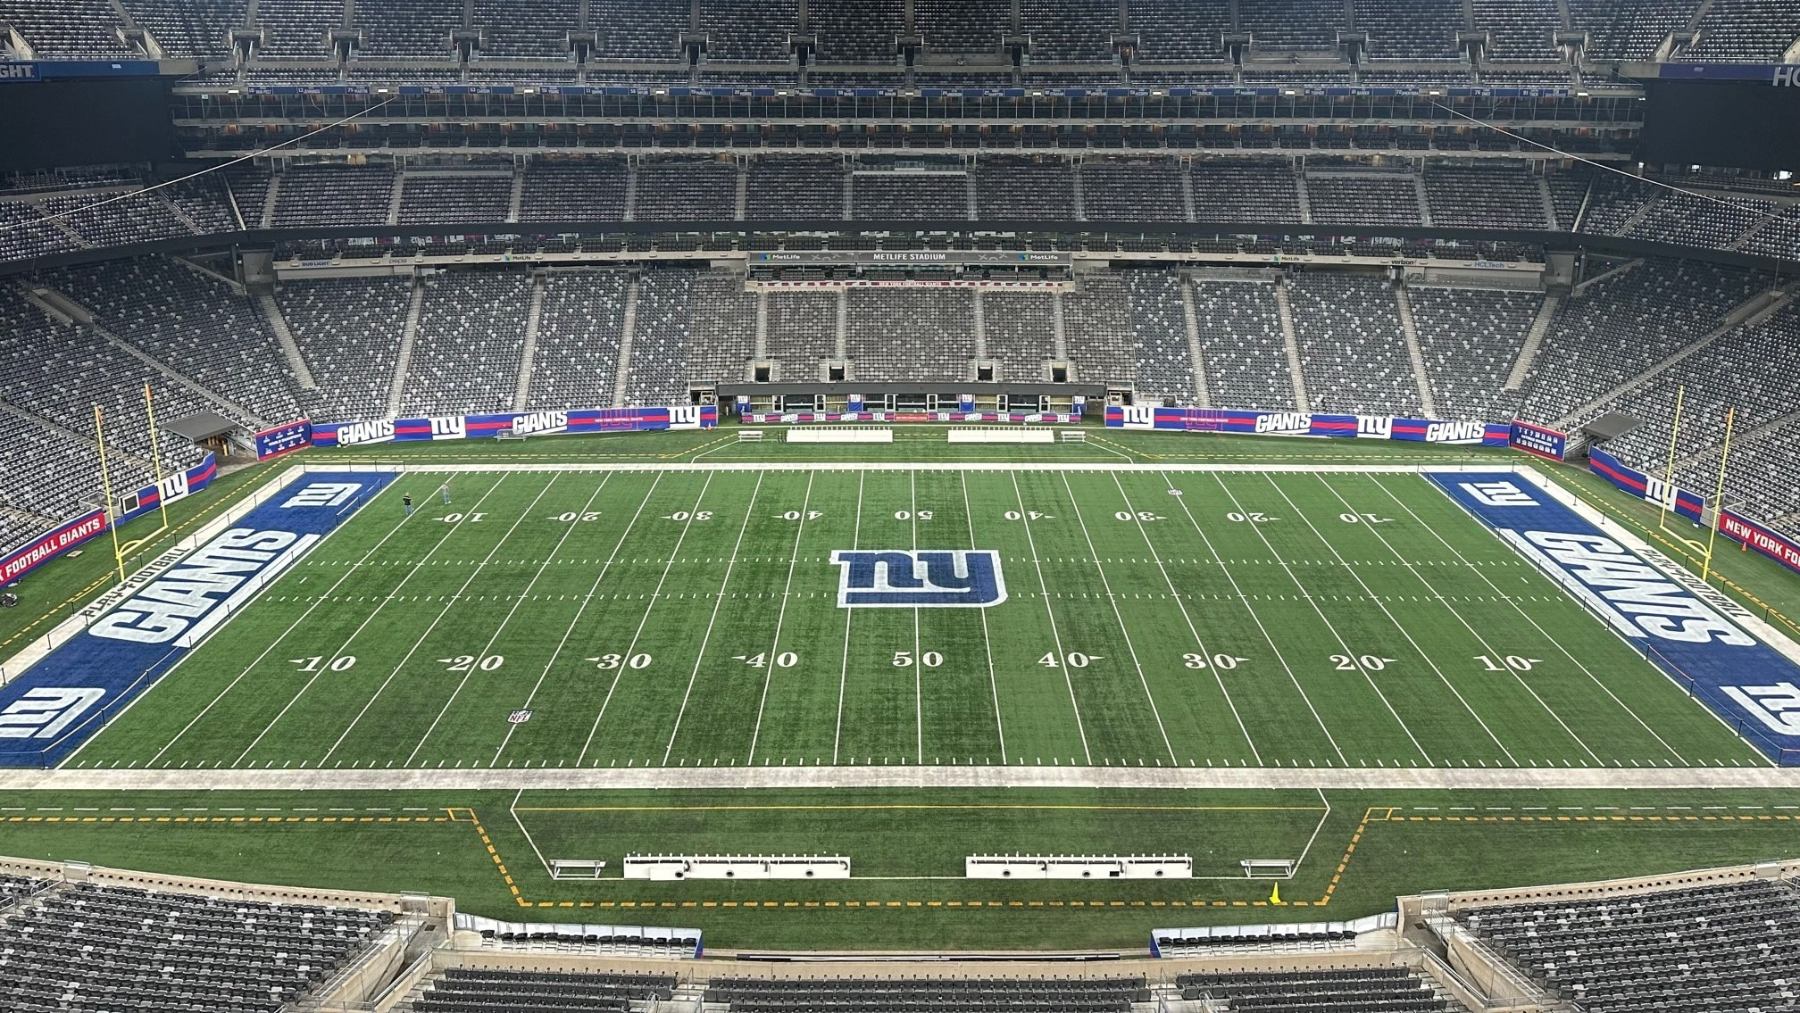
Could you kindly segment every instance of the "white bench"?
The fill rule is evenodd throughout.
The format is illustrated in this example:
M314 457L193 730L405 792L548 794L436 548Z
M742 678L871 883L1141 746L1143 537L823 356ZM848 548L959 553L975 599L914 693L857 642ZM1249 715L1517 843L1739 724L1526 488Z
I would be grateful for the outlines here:
M892 428L874 428L862 426L832 427L804 426L786 429L785 441L789 443L893 443L893 432Z
M1025 879L1048 880L1081 879L1190 879L1194 876L1191 856L1175 855L1085 856L1025 855L972 855L965 859L965 877L972 879Z
M1059 430L1058 434L1060 441L1067 443L1086 443L1087 432L1078 430Z
M623 874L626 879L669 881L693 879L738 879L761 880L792 879L850 879L850 859L846 856L787 856L627 855L624 860Z
M750 442L762 440L764 434L762 430L746 429L740 429L737 433L737 442Z

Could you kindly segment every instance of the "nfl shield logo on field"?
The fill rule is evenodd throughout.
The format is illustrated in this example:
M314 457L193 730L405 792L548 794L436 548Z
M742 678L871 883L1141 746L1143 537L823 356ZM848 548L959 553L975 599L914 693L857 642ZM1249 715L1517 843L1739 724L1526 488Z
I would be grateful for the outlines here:
M518 709L509 713L507 720L509 724L518 725L529 721L532 715L532 711L528 709Z
M916 607L989 607L1004 602L1006 595L998 554L991 550L834 550L831 560L840 567L838 606L846 608L873 607L911 608Z

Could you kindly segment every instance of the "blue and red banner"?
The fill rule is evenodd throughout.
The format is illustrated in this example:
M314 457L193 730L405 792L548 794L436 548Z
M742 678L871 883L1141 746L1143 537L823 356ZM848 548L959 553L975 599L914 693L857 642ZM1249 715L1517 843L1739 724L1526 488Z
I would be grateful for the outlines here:
M739 417L745 424L783 424L871 422L889 424L922 423L1001 423L1024 424L1079 424L1082 419L1081 413L949 411L876 411L743 413Z
M115 515L117 523L124 523L151 511L162 505L175 502L207 488L217 473L216 456L208 452L199 465L163 479L161 483L143 487L121 498Z
M121 596L78 632L0 688L0 766L49 766L61 761L102 728L105 722L155 683L392 480L392 474L362 473L307 473L140 584L126 586Z
M253 435L258 462L265 461L311 446L312 426L308 419L299 419L263 430Z
M1719 532L1744 546L1770 558L1795 571L1800 573L1800 542L1728 509L1719 516Z
M594 433L707 429L717 426L718 412L716 404L670 407L560 410L519 413L474 414L315 424L312 428L312 445L320 447L342 447L390 443Z
M1263 412L1229 409L1175 408L1155 406L1107 406L1105 417L1106 426L1126 429L1337 438L1357 438L1501 448L1508 445L1509 426L1478 422L1459 422L1405 417L1293 412Z
M1671 510L1697 524L1706 523L1706 500L1701 496L1668 484L1664 480L1630 467L1614 456L1598 448L1590 448L1589 453L1589 469L1616 487L1653 505Z
M105 512L98 508L31 539L0 558L0 585L9 584L67 551L104 532L107 526Z
M1520 420L1514 420L1509 427L1509 444L1512 448L1543 458L1560 462L1565 460L1567 448L1567 434L1559 431Z

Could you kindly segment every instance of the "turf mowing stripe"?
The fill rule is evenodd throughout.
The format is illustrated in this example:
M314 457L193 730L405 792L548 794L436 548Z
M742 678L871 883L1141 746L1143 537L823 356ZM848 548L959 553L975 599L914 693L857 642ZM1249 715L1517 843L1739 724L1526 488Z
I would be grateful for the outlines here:
M849 648L853 627L854 609L844 608L844 619L843 643L840 658L840 674L833 739L832 761L835 765L840 761L842 738L844 705L849 669ZM865 475L858 474L857 498L851 545L852 550L860 548L860 532L865 486Z
M768 653L768 665L763 668L762 687L745 761L754 763L770 686L776 670L784 666L779 664L782 630L797 565L799 544L805 532L816 473L809 473L788 564L786 579L778 606L774 633Z
M1016 476L1009 473L1008 477L1012 487L1014 501L1032 562L1055 649L1055 666L1063 676L1073 710L1077 733L1080 738L1085 764L1093 766L1093 758L1068 662L1068 658L1059 629L1029 518L1032 511L1027 509Z

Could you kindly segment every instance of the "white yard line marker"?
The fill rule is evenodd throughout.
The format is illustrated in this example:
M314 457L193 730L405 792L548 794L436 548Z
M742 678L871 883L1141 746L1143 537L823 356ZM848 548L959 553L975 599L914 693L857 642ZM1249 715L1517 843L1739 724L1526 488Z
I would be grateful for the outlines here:
M807 484L803 497L803 504L800 510L793 546L790 552L788 572L779 608L772 646L765 659L765 675L755 724L745 763L753 762L759 737L768 691L776 669L781 633L798 558L798 551L808 514L815 473L809 473Z
M1218 566L1281 665L1335 752L1340 762L1347 765L1349 761L1327 726L1275 640L1263 623L1210 539L1182 497L1175 497L1195 530L1200 536L1208 554ZM1166 473L1161 476L1168 488L1176 488Z
M920 610L916 605L912 610L913 615L914 637L913 665L915 677L915 702L916 762L924 763L923 736L921 634L921 621ZM910 549L916 553L918 548L917 524L918 520L916 472L909 472L909 501Z
M1087 739L1079 705L1073 685L1050 597L1029 523L1029 513L1022 500L1022 495L1015 476L1009 475L1014 489L1016 501L1040 588L1041 596L1050 625L1059 666L1063 673L1074 713L1078 734L1081 740L1086 764L1092 767L1092 755Z
M1289 505L1299 519L1308 527L1359 585L1399 633L1440 679L1511 763L1518 765L1517 759L1449 679L1433 659L1419 644L1363 579L1355 567L1351 566L1334 544L1327 539L1271 476L1264 476L1270 485Z
M1257 765L1262 765L1262 758L1213 659L1215 655L1199 633L1175 583L1172 579L1145 528L1142 518L1115 473L1113 479L1127 510L1131 514L1137 529L1152 559L1162 575L1207 666L1211 669L1227 705L1240 729Z
M1570 661L1673 756L1684 765L1689 762L1684 756L1658 734L1636 711L1620 698L1577 656L1568 650L1562 640L1548 633L1529 612L1510 596L1505 595L1494 581L1479 567L1471 564L1470 568L1491 588L1512 606L1520 616ZM1468 559L1437 531L1436 527L1424 521L1404 500L1399 497L1377 476L1374 482L1399 506L1428 530L1461 560L1468 564ZM1492 528L1478 522L1478 526L1493 535ZM1494 535L1497 541L1505 542Z
M1007 764L1007 757L1002 716L992 655L992 646L986 609L979 609L983 632L983 647L989 677L991 697L993 702L1001 765ZM958 477L965 508L965 515L968 525L970 549L976 548L976 537L973 520L973 514L964 476L959 473Z
M1441 592L1425 575L1420 568L1411 564L1386 537L1377 525L1366 524L1358 526L1366 527L1388 550L1457 620L1480 644L1489 656L1499 660L1503 655L1484 636L1469 623L1459 610L1450 605ZM1605 764L1598 755L1523 678L1522 674L1506 665L1507 670L1518 683L1596 764ZM1354 508L1341 492L1322 476L1314 476L1348 511L1355 513ZM1469 561L1458 553L1458 558L1467 565ZM1468 565L1468 570L1479 570Z
M721 607L726 598L726 590L729 586L731 575L735 567L747 528L754 513L763 478L759 472L747 510L729 560L705 631L701 639L701 644L671 732L662 765L667 765L683 721L692 690L708 649L711 645L711 636Z
M844 706L847 688L848 657L852 623L855 609L846 607L839 690L834 734L833 763L839 762ZM865 477L859 474L857 502L853 532L852 550L860 548L860 519L862 511Z
M655 608L663 588L683 545L716 472L708 471L684 522L676 543L651 594L648 605L626 648L582 749L577 759L577 767L583 763L596 735L622 676L629 667L629 662Z
M455 604L479 576L485 566L503 546L530 512L529 506L519 514L483 560L469 575L455 593L445 600L444 606L357 713L320 761L321 766L328 761L374 704L382 695ZM532 501L532 508L555 480L546 484ZM420 571L415 567L407 576ZM474 662L479 665L479 658Z
M1179 761L1174 751L1158 708L1116 598L1112 592L1105 566L1098 563L1099 555L1083 518L1079 503L1065 474L1062 481L1089 551L1090 558L1096 560L1095 571L1100 577L1103 589L1125 643L1126 648L1150 707L1161 738L1172 763L1179 765Z
M568 524L549 554L545 557L522 593L517 597L500 624L476 656L477 664L470 667L403 763L404 766L410 766L469 681L479 669L479 662L486 658L521 606L573 533L580 525L579 521ZM587 498L581 509L586 513L610 478L609 473Z

